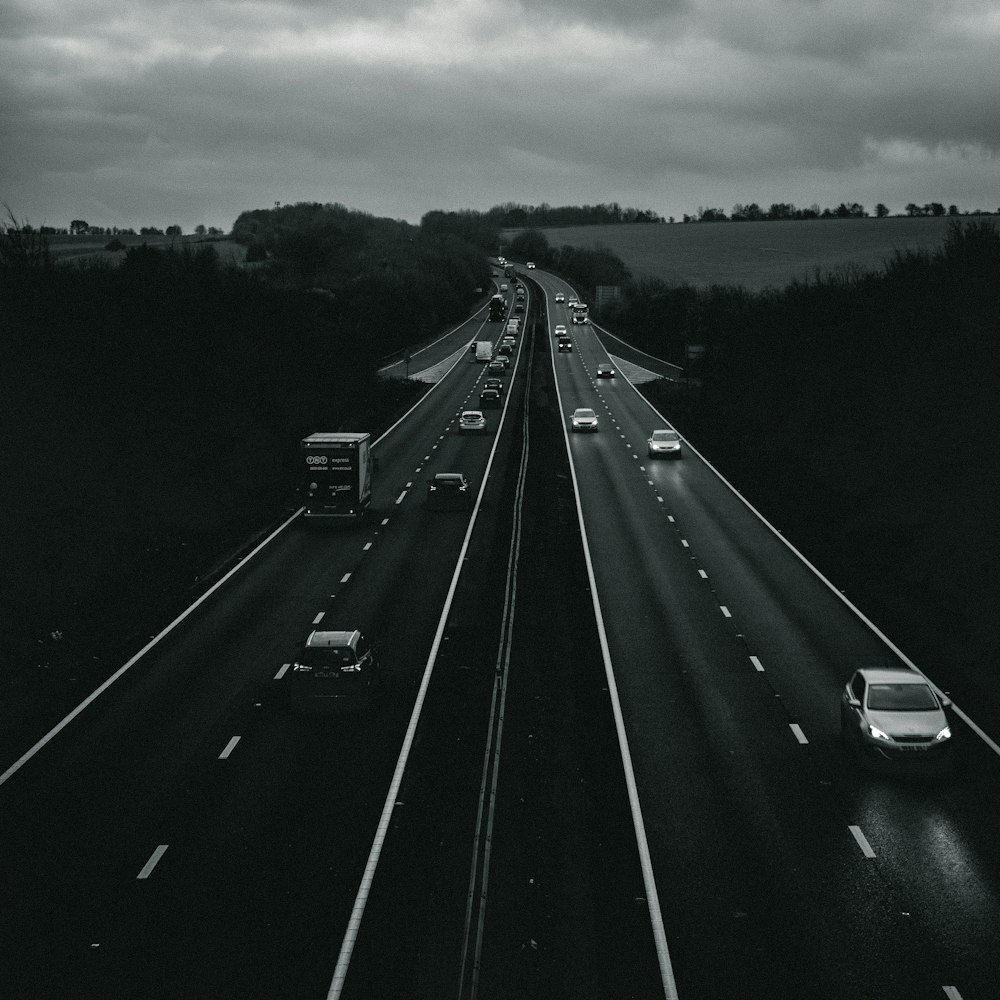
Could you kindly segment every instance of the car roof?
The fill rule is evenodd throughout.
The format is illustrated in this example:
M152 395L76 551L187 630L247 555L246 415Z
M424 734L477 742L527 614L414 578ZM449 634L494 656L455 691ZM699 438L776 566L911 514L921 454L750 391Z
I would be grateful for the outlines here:
M604 368L610 368L613 366L609 363L600 363L598 366L599 369Z
M469 417L480 418L484 416L481 410L467 410L462 413L462 418Z
M583 415L596 415L595 411L590 408L577 408L574 412L574 414Z
M928 682L922 674L905 667L874 667L872 668L862 668L857 671L871 684L920 684L929 686Z
M306 641L306 646L310 648L348 648L356 649L361 634L359 630L322 630L314 630Z
M458 472L443 472L435 474L434 479L436 481L453 482L460 481L464 481L465 477L464 473Z

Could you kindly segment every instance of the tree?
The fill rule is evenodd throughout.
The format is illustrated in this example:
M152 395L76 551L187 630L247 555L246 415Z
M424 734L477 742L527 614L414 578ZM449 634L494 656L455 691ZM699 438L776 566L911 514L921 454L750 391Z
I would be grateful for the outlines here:
M945 215L945 208L943 204L935 202L924 206L924 214L929 214L935 217L941 217Z
M196 235L201 236L206 236L206 228L204 224L198 224L194 231Z
M875 207L875 213L877 218L886 218L889 214L889 210L887 206L882 203L878 203Z
M182 230L181 226L177 225L172 225L167 227L166 231L166 235L172 237L180 237L182 234Z
M953 204L948 206L948 216L957 216L960 214L957 205Z
M77 219L78 220L72 220L70 224L70 235L79 235L87 232L89 226L86 221Z

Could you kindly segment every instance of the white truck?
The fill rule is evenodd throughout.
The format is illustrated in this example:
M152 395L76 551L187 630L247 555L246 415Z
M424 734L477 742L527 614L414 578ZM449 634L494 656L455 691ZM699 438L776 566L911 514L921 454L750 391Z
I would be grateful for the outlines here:
M362 519L370 503L372 492L372 472L371 439L369 433L349 433L317 432L303 439L300 444L304 477L305 509L304 516L307 522L320 523Z
M492 359L493 353L493 345L491 341L476 341L475 358L477 362L487 363Z

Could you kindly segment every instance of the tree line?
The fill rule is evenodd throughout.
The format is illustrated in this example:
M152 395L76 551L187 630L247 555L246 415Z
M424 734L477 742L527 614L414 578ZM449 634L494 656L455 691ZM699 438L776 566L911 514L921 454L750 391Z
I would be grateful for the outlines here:
M766 209L753 201L751 204L735 203L729 215L721 208L699 206L695 214L684 214L683 223L712 222L777 221L819 219L851 219L872 217L863 205L856 202L843 202L833 208L821 208L817 203L805 209L790 203L774 203ZM946 208L942 203L932 202L922 205L910 203L905 206L905 212L907 217L958 217L964 215L978 216L1000 214L1000 208L994 213L978 209L971 212L961 212L956 204L951 204ZM881 219L891 216L890 209L883 203L878 203L874 209L874 217ZM669 222L675 222L672 216Z

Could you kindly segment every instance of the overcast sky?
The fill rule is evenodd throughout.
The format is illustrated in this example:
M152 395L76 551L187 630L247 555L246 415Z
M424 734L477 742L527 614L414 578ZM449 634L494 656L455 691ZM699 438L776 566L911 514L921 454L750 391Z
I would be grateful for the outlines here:
M679 217L706 205L730 211L734 203L790 201L801 206L883 202L896 212L912 201L997 210L1000 199L1000 0L464 0L271 0L3 0L0 4L0 200L33 225L67 226L76 217L101 226L217 225L227 230L242 210L298 201L342 202L350 207L415 222L430 209L486 208L502 202L576 204L614 201Z

